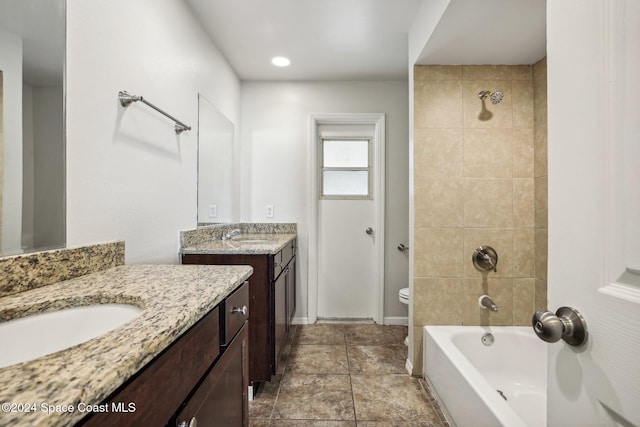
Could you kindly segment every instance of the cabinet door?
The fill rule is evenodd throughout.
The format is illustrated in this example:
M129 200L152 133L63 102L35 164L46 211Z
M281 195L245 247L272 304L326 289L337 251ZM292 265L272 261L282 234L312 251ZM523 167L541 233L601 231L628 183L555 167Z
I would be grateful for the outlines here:
M296 261L295 256L289 264L287 268L287 274L286 278L287 282L286 289L287 287L287 293L286 298L287 304L286 313L287 333L296 310Z
M274 373L277 373L279 362L279 356L287 335L287 323L286 300L286 274L282 273L274 283L274 312L275 316L274 351L275 349L274 358Z
M248 383L247 324L244 325L220 358L186 404L185 408L176 416L176 426L184 425L189 425L190 420L196 418L198 426L233 427L248 427Z

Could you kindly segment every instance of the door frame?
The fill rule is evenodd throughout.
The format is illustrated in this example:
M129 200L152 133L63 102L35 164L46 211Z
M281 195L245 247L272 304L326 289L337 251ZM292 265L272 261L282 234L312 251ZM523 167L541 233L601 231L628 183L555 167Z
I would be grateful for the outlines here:
M382 324L384 312L384 278L385 198L385 113L319 113L309 115L309 213L308 288L308 323L313 324L317 319L318 297L318 224L319 193L318 176L318 147L319 141L318 126L323 125L339 124L344 125L374 125L374 133L372 145L375 160L373 165L375 176L372 193L374 200L375 213L376 253L376 267L374 287L376 296L373 319L376 323Z

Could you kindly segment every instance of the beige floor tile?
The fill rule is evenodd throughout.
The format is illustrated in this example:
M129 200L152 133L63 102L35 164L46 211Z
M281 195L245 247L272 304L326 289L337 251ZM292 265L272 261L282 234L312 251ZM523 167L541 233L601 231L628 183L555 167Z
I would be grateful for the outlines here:
M325 421L303 420L273 420L271 427L356 427L356 421L337 421L329 420Z
M273 380L262 385L249 405L250 427L446 427L447 423L423 380L418 380L407 375L404 369L406 350L403 341L407 333L407 326L364 325L360 324L322 324L298 326L294 328L287 339L287 346L292 350L283 354L284 374L274 375ZM302 373L306 371L326 371L331 373ZM345 374L335 374L344 370Z
M249 401L249 418L252 420L267 420L271 419L271 417L275 403L276 402Z
M340 324L316 324L312 325L303 325L298 328L293 341L297 345L344 345L344 326Z
M371 324L353 324L351 325L345 325L344 328L345 337L347 345L393 345L397 344L397 339L391 328L387 326Z
M403 345L404 345L404 341L408 334L408 326L396 325L392 325L394 326L390 326L390 328L396 337L399 341L398 342Z
M416 379L405 374L401 375L384 375L375 374L371 375L351 375L352 388L357 420L368 421L402 421L437 422L438 418L428 398L426 393Z
M407 351L405 345L399 346L350 346L347 348L349 361L349 370L351 374L401 374L406 373L405 364L406 355Z
M266 402L270 402L274 403L277 397L277 396L282 378L282 375L274 375L271 381L263 383L261 385L255 394L254 399L256 401Z
M347 359L346 345L298 345L292 347L288 360L286 369L288 373L330 374L349 374L349 369Z
M314 420L354 420L354 411L350 380L349 375L301 374L290 373L283 377L272 418L277 419Z
M442 423L438 422L428 421L424 422L416 421L361 421L357 423L357 427L445 427Z
M249 427L272 427L271 420L267 419L251 419L250 417L249 423Z

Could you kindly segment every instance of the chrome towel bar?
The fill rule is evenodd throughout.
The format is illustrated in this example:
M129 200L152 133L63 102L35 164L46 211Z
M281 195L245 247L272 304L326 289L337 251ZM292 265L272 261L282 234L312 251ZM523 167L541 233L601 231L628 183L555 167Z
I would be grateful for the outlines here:
M146 100L141 96L132 95L125 91L118 91L118 98L122 106L126 108L133 102L141 101L145 104L174 121L176 126L174 128L177 135L181 134L183 132L191 129L191 127L187 125L182 122Z

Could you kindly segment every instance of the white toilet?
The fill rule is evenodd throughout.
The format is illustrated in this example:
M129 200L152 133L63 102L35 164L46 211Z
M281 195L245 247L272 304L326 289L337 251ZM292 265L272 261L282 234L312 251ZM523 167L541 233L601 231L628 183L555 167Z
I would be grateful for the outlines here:
M409 303L409 287L400 289L399 294L399 301L404 304L408 305Z
M404 288L400 289L399 294L399 301L404 304L407 305L409 304L409 300L410 294L408 286L407 288ZM404 345L408 346L408 336L407 336L404 341Z

